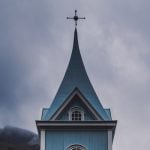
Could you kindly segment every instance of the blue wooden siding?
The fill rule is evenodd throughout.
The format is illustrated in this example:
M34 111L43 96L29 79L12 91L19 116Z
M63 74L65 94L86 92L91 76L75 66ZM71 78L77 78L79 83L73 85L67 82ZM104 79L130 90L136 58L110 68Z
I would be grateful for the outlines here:
M62 120L66 121L69 120L69 114L68 113L71 108L76 106L80 108L84 111L84 119L87 120L95 120L94 116L93 115L88 109L85 105L80 99L78 96L75 96L68 105L67 107L66 105L66 107L63 111L56 119L57 120Z
M108 144L107 137L107 131L87 131L89 132L83 131L64 131L55 132L53 131L46 131L46 150L66 150L69 146L74 144L78 144L82 145L88 149L86 150L107 150L107 142Z

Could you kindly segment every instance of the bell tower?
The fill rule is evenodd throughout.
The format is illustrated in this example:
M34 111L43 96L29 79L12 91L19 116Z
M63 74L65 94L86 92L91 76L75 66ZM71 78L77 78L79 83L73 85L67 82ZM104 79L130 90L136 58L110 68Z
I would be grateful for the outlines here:
M36 121L37 126L40 138L40 150L112 150L112 145L116 127L117 121L112 119L110 109L104 109L90 81L85 68L83 62L80 52L78 41L77 24L78 19L84 19L86 18L81 18L77 16L77 11L75 11L75 17L68 17L68 19L75 19L75 26L73 47L71 57L66 72L58 90L56 95L53 100L49 108L43 108L41 120Z

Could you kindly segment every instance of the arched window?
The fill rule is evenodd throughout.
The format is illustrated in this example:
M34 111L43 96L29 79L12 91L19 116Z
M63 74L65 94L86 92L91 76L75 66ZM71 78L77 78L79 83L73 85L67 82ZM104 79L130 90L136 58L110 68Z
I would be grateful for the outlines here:
M71 115L72 120L76 121L76 120L80 121L81 119L81 112L78 110L76 110L72 112L72 117Z
M67 150L86 150L86 148L84 146L80 145L72 145L68 147Z
M69 114L69 120L76 121L80 121L84 120L84 114L83 110L82 110L78 107L74 107L70 109Z

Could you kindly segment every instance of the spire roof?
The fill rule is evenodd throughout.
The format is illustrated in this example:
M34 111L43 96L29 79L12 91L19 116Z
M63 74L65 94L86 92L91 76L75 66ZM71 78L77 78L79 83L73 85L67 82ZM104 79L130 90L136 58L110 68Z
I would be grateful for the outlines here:
M44 116L43 115L43 120L49 120L66 100L69 95L77 88L83 95L85 97L89 104L91 104L102 120L111 120L110 115L108 115L107 111L104 109L99 100L91 84L85 69L80 52L79 48L78 39L77 30L75 27L74 35L74 39L73 48L69 64L62 82L54 99L51 105Z

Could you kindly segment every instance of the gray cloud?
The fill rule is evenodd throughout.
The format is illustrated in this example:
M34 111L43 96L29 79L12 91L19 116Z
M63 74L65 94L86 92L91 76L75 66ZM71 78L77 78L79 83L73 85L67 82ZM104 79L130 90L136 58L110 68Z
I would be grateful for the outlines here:
M86 20L79 23L78 29L80 48L87 71L96 91L105 107L111 107L114 119L118 119L118 125L114 145L114 149L119 150L120 148L124 150L133 148L140 149L148 148L150 137L148 132L150 132L149 125L150 121L149 116L150 112L149 107L150 72L149 69L150 65L149 56L150 58L149 29L150 24L149 17L149 0L142 1L138 0L128 1L111 1L101 0L89 1L85 0L81 1L71 1L67 0L63 1L33 0L25 0L21 1L17 0L12 1L6 0L0 1L0 125L3 126L8 124L26 128L36 130L34 119L40 119L41 108L49 106L56 92L65 72L71 52L73 39L73 22L65 19L66 16L74 15L73 10L76 8L81 16L86 16Z

